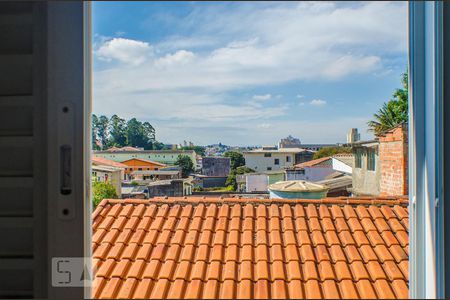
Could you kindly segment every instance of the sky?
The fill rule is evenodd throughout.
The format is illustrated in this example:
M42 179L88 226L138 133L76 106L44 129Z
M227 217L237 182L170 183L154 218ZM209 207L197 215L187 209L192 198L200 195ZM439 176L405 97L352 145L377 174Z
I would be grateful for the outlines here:
M162 2L93 2L93 114L110 116L116 114L125 119L135 117L143 121L148 121L155 127L157 140L166 143L181 143L185 140L200 145L220 143L230 145L274 145L282 138L292 134L304 143L328 143L345 142L348 129L355 127L359 129L362 139L371 139L372 135L367 130L367 123L382 104L390 99L394 90L400 87L401 74L407 69L407 8L404 2Z

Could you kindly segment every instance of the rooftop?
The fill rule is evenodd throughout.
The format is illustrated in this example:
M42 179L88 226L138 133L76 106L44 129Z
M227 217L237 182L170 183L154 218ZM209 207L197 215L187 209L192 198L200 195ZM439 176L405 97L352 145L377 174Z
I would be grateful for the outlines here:
M408 298L408 257L409 251L407 198L327 198L320 200L276 200L227 198L180 197L176 198L158 198L147 200L102 200L93 214L93 259L96 270L93 289L93 298L316 298Z
M308 167L311 167L320 166L324 163L332 159L331 158L329 155L328 157L324 157L316 159L315 159L298 164L294 166L295 168L300 169Z
M260 153L272 153L276 152L281 153L297 153L301 152L308 151L308 150L301 148L283 148L273 149L263 148L259 148L257 149L246 151L244 151L245 154Z
M92 154L91 160L93 165L99 165L110 166L118 168L127 168L128 166L119 162L115 162L115 161L100 157L93 155Z

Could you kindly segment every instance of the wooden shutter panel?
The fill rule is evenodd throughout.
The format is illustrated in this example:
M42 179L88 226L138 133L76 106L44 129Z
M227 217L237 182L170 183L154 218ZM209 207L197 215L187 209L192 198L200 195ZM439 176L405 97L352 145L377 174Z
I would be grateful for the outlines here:
M51 257L81 257L86 255L84 234L87 229L86 213L84 207L85 190L84 161L84 89L83 14L83 4L78 2L64 3L14 2L0 2L0 298L83 298L84 288L55 288L51 286ZM60 194L59 183L59 156L60 136L72 136L73 163L79 163L72 169L73 189L70 199ZM57 107L63 102L71 104L71 127L58 129L58 122L68 122L58 115ZM61 211L68 206L70 218L61 218Z

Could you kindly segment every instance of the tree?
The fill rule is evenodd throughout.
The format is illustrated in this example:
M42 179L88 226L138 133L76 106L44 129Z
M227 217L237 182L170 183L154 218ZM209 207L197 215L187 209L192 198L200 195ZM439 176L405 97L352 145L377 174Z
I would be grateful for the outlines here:
M92 190L93 200L94 206L96 206L104 199L117 199L118 197L115 188L110 184L103 182L94 182L92 185Z
M352 151L350 147L325 147L321 149L314 154L313 159L318 159L324 157L332 156L341 153L352 153Z
M109 143L111 146L122 147L127 145L127 139L126 128L127 130L126 122L125 120L121 118L116 115L113 115L110 120L110 141Z
M91 130L92 136L92 149L95 150L100 150L100 148L98 144L98 131L97 126L98 122L98 118L94 113L92 116L92 132Z
M144 149L149 150L153 149L153 144L155 143L156 139L155 130L153 126L148 122L144 122L142 125L143 131L144 146Z
M108 129L109 121L108 117L107 117L103 115L94 119L93 117L93 122L96 121L93 125L97 138L97 141L101 149L106 149L109 147L109 143L108 136L109 131Z
M190 173L194 172L194 165L190 157L186 155L179 155L175 163L175 165L176 165L180 166L182 173L182 177L184 178L188 177Z
M231 161L230 166L231 166L231 170L233 170L237 169L237 168L245 165L245 160L243 154L239 152L233 151L228 151L224 153L224 157L229 157Z
M236 191L238 186L237 185L237 181L236 179L237 175L241 175L243 174L256 172L254 170L244 166L240 166L235 169L232 169L226 180L225 185L229 188L234 191Z
M144 132L142 123L135 118L131 118L127 123L127 127L126 131L128 144L129 146L138 147L143 147L146 143L145 139L144 138Z
M383 105L374 116L374 120L368 121L369 131L373 131L375 135L379 135L386 131L395 127L400 124L408 122L408 75L406 72L402 74L401 84L402 82L402 88L396 89L393 94L393 98Z

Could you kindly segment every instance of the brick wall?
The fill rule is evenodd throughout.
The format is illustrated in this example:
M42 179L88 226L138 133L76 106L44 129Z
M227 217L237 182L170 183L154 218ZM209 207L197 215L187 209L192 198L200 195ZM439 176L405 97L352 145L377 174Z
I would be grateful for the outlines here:
M381 174L380 179L380 195L385 196L408 195L408 142L407 125L402 125L395 128L383 135L379 137L379 162Z

